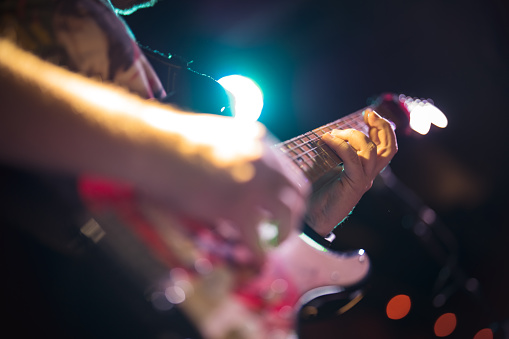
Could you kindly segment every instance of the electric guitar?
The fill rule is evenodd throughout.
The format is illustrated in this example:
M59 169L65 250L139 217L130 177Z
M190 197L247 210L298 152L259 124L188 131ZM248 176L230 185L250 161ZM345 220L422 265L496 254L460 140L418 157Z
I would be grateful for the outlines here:
M81 233L114 258L118 265L128 273L153 307L162 311L177 307L187 315L203 337L212 339L235 338L255 339L264 338L291 338L296 336L295 329L299 308L315 297L329 293L337 293L362 282L370 270L370 260L363 250L346 253L332 252L310 245L305 235L293 233L279 246L269 250L266 263L256 275L243 267L243 247L228 235L228 225L205 225L189 216L179 215L137 197L131 187L95 178L83 177L80 182L80 194L94 216L81 229ZM369 106L326 125L274 146L293 160L313 184L315 190L331 181L342 165L342 160L319 139L323 134L335 129L353 128L368 133L362 114L365 109L372 109L390 120L395 128L406 130L409 125L409 102L416 103L413 99L385 93ZM295 271L301 272L297 278Z

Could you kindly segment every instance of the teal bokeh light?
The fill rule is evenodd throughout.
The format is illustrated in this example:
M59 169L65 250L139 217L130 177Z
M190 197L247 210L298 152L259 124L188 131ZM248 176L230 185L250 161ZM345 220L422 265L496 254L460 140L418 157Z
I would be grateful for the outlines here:
M244 120L255 121L260 117L263 107L263 94L259 86L252 80L244 76L238 75L231 75L220 78L218 81L232 96L232 110L235 118Z

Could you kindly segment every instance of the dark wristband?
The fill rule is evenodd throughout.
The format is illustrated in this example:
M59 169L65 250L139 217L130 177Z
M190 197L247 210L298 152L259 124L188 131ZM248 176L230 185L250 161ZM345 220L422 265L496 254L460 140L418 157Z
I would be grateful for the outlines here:
M320 245L326 248L330 248L331 246L331 242L319 234L307 224L304 224L302 231L307 236Z

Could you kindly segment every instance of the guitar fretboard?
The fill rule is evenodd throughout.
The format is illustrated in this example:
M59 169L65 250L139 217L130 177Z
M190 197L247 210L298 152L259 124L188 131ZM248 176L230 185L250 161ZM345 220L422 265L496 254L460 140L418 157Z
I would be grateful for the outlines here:
M321 140L321 136L335 129L346 129L350 128L358 130L366 134L368 133L368 129L363 120L362 109L337 120L281 143L275 146L279 149L293 160L306 175L311 182L315 182L320 178L333 169L342 165L342 160Z

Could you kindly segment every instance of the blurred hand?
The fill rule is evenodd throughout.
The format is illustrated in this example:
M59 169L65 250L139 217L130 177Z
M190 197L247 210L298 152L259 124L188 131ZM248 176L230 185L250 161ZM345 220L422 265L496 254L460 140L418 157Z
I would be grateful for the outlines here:
M276 142L267 135L266 129L260 124L240 122L232 118L201 114L183 116L184 121L172 122L171 129L175 130L175 124L183 123L178 129L182 136L181 144L171 146L179 150L179 158L167 157L163 154L155 154L146 162L153 165L138 173L148 172L141 177L140 187L146 195L166 205L179 212L212 224L225 221L237 230L241 239L252 251L259 263L263 260L264 252L259 242L258 227L261 221L272 220L279 226L279 241L283 241L293 229L300 227L307 205L310 186L300 169L284 155L270 147ZM164 130L164 124L158 123L159 127ZM172 173L173 178L169 178L167 173ZM164 159L173 159L170 163Z
M258 241L258 223L265 218L278 222L281 241L299 224L305 210L309 189L306 179L290 160L270 148L274 142L260 123L245 123L232 118L203 114L192 114L175 107L144 99L117 86L86 78L42 60L0 38L0 92L3 110L14 114L0 114L0 161L32 170L41 170L78 176L86 175L127 183L140 193L140 199L148 199L171 212L178 212L210 224L226 221L234 226L248 247L261 256L263 252Z

